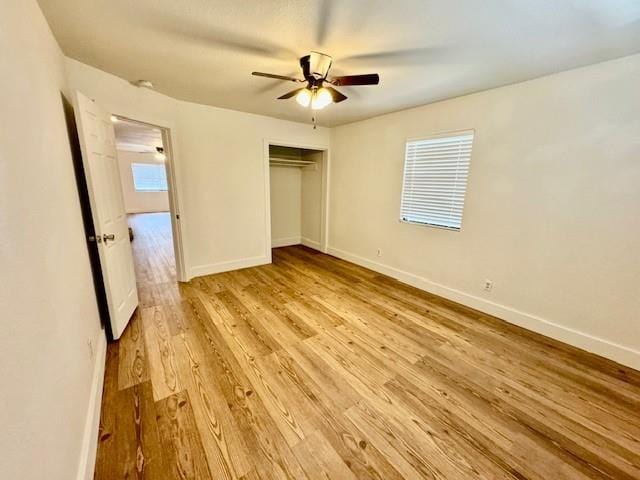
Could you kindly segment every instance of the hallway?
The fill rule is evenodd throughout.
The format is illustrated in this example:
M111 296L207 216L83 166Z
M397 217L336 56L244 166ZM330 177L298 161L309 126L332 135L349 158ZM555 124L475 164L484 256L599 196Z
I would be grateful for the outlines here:
M154 212L154 213L129 214L129 225L133 232L134 237L132 245L136 277L140 299L142 307L150 305L146 298L159 288L166 288L176 283L176 268L171 227L170 212Z

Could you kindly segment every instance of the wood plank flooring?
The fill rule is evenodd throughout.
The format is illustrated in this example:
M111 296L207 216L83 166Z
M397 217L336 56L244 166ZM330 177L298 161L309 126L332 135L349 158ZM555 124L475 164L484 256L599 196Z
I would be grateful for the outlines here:
M109 345L95 479L402 479L535 479L640 479L640 373L418 290L371 271L303 247L275 248L271 265L204 277L176 285L168 214L132 216L136 237L134 244L141 305L120 341Z

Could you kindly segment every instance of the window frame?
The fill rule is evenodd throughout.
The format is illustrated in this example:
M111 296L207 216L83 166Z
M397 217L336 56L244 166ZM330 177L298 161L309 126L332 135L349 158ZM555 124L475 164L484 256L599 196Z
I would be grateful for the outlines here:
M164 193L169 191L169 185L167 169L164 163L138 162L133 161L130 165L131 176L132 176L133 189L135 193ZM136 186L136 176L134 172L134 166L139 165L145 167L154 167L163 168L166 188L164 189L145 189L139 190Z
M459 130L442 132L426 136L412 137L407 137L404 142L403 163L401 182L401 190L399 210L399 222L404 224L435 228L455 232L462 232L462 222L464 211L464 203L467 197L467 193L471 171L471 162L473 155L473 148L476 138L476 131L472 128ZM402 208L405 191L405 182L407 167L407 151L409 143L414 142L433 140L441 138L454 137L464 135L472 135L471 152L469 158L469 173L467 178L467 182L465 186L465 194L463 200L463 212L460 221L460 227L454 227L432 223L409 220L402 218Z

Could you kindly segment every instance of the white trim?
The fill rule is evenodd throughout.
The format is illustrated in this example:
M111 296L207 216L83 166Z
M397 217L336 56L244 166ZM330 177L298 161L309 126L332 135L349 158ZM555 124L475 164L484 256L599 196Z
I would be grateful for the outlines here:
M329 233L330 187L330 170L331 164L330 155L330 150L326 148L323 152L322 193L322 209L321 213L322 217L321 234L320 244L319 244L317 249L325 253L327 253L329 247L328 245Z
M160 123L136 119L123 115L121 115L110 112L110 114L118 118L141 125L160 129L162 137L163 146L166 157L164 163L167 176L169 208L172 230L172 238L175 262L176 264L176 277L179 282L184 282L189 281L186 274L187 256L184 247L185 242L183 236L184 215L181 215L176 171L177 167L175 159L176 157L174 137L174 132L177 128L173 129ZM125 213L148 213L147 212L127 212Z
M192 267L190 270L189 280L195 277L219 273L262 265L270 263L270 258L265 255L260 256L250 257L236 260L220 262L212 264L203 265Z
M93 479L95 466L99 429L105 368L107 341L103 330L99 337L99 343L97 346L92 383L82 442L81 453L76 476L77 480L88 480Z
M269 146L271 142L267 139L263 139L263 158L264 180L265 180L264 187L264 212L265 222L264 226L265 238L265 256L267 259L267 263L271 263L272 259L271 228L271 211L270 190L271 186L270 175Z
M181 214L181 210L179 198L177 175L176 171L177 167L175 159L175 148L173 140L173 131L168 127L161 127L163 145L166 158L164 163L167 170L169 205L169 210L171 215L172 235L177 278L179 282L186 281L187 259L184 236L184 215Z
M274 248L289 246L293 245L297 245L301 243L301 237L297 236L293 237L285 237L271 240L271 247Z
M470 307L499 318L513 324L607 358L635 369L640 369L640 351L567 327L558 324L546 319L442 285L419 276L387 265L370 260L352 253L335 248L329 246L328 253L332 255L397 279L412 286Z
M321 243L308 238L302 237L300 243L305 246L319 251L323 252L322 244Z

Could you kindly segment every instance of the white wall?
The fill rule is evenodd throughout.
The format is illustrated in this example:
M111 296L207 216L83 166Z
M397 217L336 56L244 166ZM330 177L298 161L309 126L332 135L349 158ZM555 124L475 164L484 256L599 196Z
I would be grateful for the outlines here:
M391 114L332 129L330 244L333 253L537 331L640 368L640 98L640 54L497 89ZM476 129L462 232L404 224L398 221L405 138L466 129ZM494 281L493 292L483 292L483 281L488 278ZM375 257L377 248L383 249L382 257Z
M0 166L0 376L2 380L0 407L0 479L75 479L84 451L83 444L87 415L100 395L95 379L100 381L104 362L104 335L100 326L60 93L65 87L63 57L35 0L0 2ZM90 356L89 339L95 352Z
M301 212L302 202L301 185L302 173L300 168L294 167L270 166L270 185L271 225L271 236L272 248L299 244L301 240Z
M266 237L270 229L268 193L268 165L265 161L265 139L278 143L315 147L329 146L329 130L319 126L315 131L311 125L285 121L268 117L179 101L155 92L134 87L124 80L68 58L66 66L69 84L97 101L111 112L156 125L170 128L178 193L187 275L191 277L268 262L270 254Z
M158 163L153 153L142 153L118 150L119 171L123 193L125 209L127 213L158 212L169 211L169 199L168 192L140 192L135 190L131 166L134 163L150 164L157 165Z
M192 275L199 275L232 268L268 262L270 253L266 236L270 230L270 211L265 182L269 170L265 149L265 139L277 140L283 143L306 145L311 144L329 144L329 132L326 128L314 130L310 125L284 121L257 115L180 102L178 117L181 157L184 185L189 185L182 197L185 209L189 214L189 241Z

